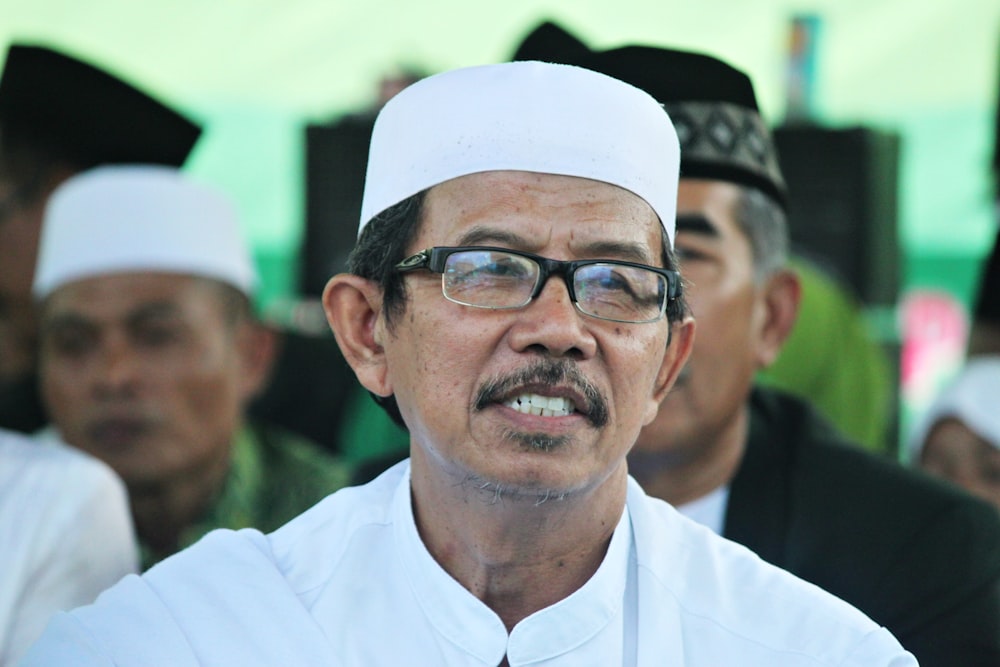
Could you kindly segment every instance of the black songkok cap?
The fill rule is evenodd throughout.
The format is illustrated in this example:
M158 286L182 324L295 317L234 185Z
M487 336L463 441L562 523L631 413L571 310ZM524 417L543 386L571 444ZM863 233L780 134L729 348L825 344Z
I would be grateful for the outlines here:
M530 33L516 50L513 60L539 60L580 66L612 76L644 90L664 105L676 129L681 147L680 177L720 180L757 188L774 198L783 207L787 206L787 191L780 169L773 139L760 114L751 81L747 75L716 58L703 54L656 47L633 45L602 51L593 51L578 39L554 23L547 21Z
M527 35L519 45L511 60L515 61L534 60L572 65L593 53L586 44L560 26L550 21L545 21Z
M0 83L0 121L12 134L27 133L57 150L61 156L72 161L82 168L111 163L150 163L178 167L184 163L201 132L199 126L154 98L104 71L72 57L42 46L16 44L9 47Z

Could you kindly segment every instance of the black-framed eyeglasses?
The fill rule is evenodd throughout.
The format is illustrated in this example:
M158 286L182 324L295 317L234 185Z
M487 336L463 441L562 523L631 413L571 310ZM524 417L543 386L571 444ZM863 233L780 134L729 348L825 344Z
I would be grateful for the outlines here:
M680 275L675 271L620 260L596 259L561 261L511 249L483 246L431 247L404 259L394 267L401 272L423 269L442 274L442 291L445 298L458 304L487 309L514 309L523 307L537 297L552 274L562 276L571 300L581 313L595 318L626 323L650 323L663 318L667 302L678 297L680 290Z

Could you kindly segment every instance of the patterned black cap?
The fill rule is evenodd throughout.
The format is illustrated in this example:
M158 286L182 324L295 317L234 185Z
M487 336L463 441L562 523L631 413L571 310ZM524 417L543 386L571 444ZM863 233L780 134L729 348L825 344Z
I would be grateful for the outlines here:
M747 75L720 60L704 54L649 46L632 45L603 51L593 51L575 37L548 20L530 33L517 49L514 59L546 60L585 67L617 78L644 90L664 105L674 124L681 146L681 177L721 180L758 188L772 197L783 207L787 206L787 190L780 169L773 139L760 114L751 82Z
M83 168L110 163L152 163L179 167L185 162L202 130L198 125L154 98L106 72L80 60L43 46L16 44L9 47L0 81L0 121L11 132L26 132L57 148L61 154Z

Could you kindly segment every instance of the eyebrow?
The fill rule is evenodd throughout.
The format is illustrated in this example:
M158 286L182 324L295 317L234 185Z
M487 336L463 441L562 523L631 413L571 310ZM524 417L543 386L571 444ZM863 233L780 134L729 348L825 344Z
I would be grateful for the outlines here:
M653 259L644 247L638 244L607 240L600 240L579 245L579 250L592 256L610 259L614 258L646 264L651 264ZM517 249L523 249L529 247L529 243L522 236L506 230L500 230L477 226L472 228L459 238L459 245L487 245L491 243L497 243Z
M144 320L176 317L180 315L182 311L177 304L171 301L157 301L143 304L128 313L126 319L131 324L135 324Z
M134 325L144 320L173 317L178 315L180 311L176 304L168 301L158 301L140 305L126 314L125 319L128 325ZM66 312L59 312L43 319L42 328L42 333L50 333L64 328L81 327L92 327L97 325L92 319L78 312L70 310Z
M87 318L77 313L71 312L59 313L52 316L43 318L40 328L40 334L44 337L59 332L60 330L84 328L93 326L93 322Z
M701 214L679 214L676 219L676 231L703 235L716 238L721 236L717 226L707 217Z
M477 245L487 245L491 243L497 243L507 245L514 247L524 247L527 243L522 237L514 233L504 230L494 229L483 226L475 226L463 234L458 241L458 245L462 246Z

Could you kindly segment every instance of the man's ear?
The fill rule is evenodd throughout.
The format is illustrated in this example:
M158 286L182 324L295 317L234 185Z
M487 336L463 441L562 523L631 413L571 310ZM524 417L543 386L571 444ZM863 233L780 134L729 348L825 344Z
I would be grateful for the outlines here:
M381 289L373 282L352 274L338 274L329 280L323 292L323 304L327 319L343 355L356 374L360 383L368 390L380 396L389 396L393 391L388 375L383 343L387 334L382 309Z
M763 290L760 306L760 332L757 345L757 362L759 368L764 368L773 363L791 332L797 319L801 297L801 284L797 274L792 269L785 269L776 272L768 278Z
M670 343L667 347L643 424L650 424L658 413L660 405L674 384L687 361L693 348L696 327L694 318L689 315L679 322L671 325Z

